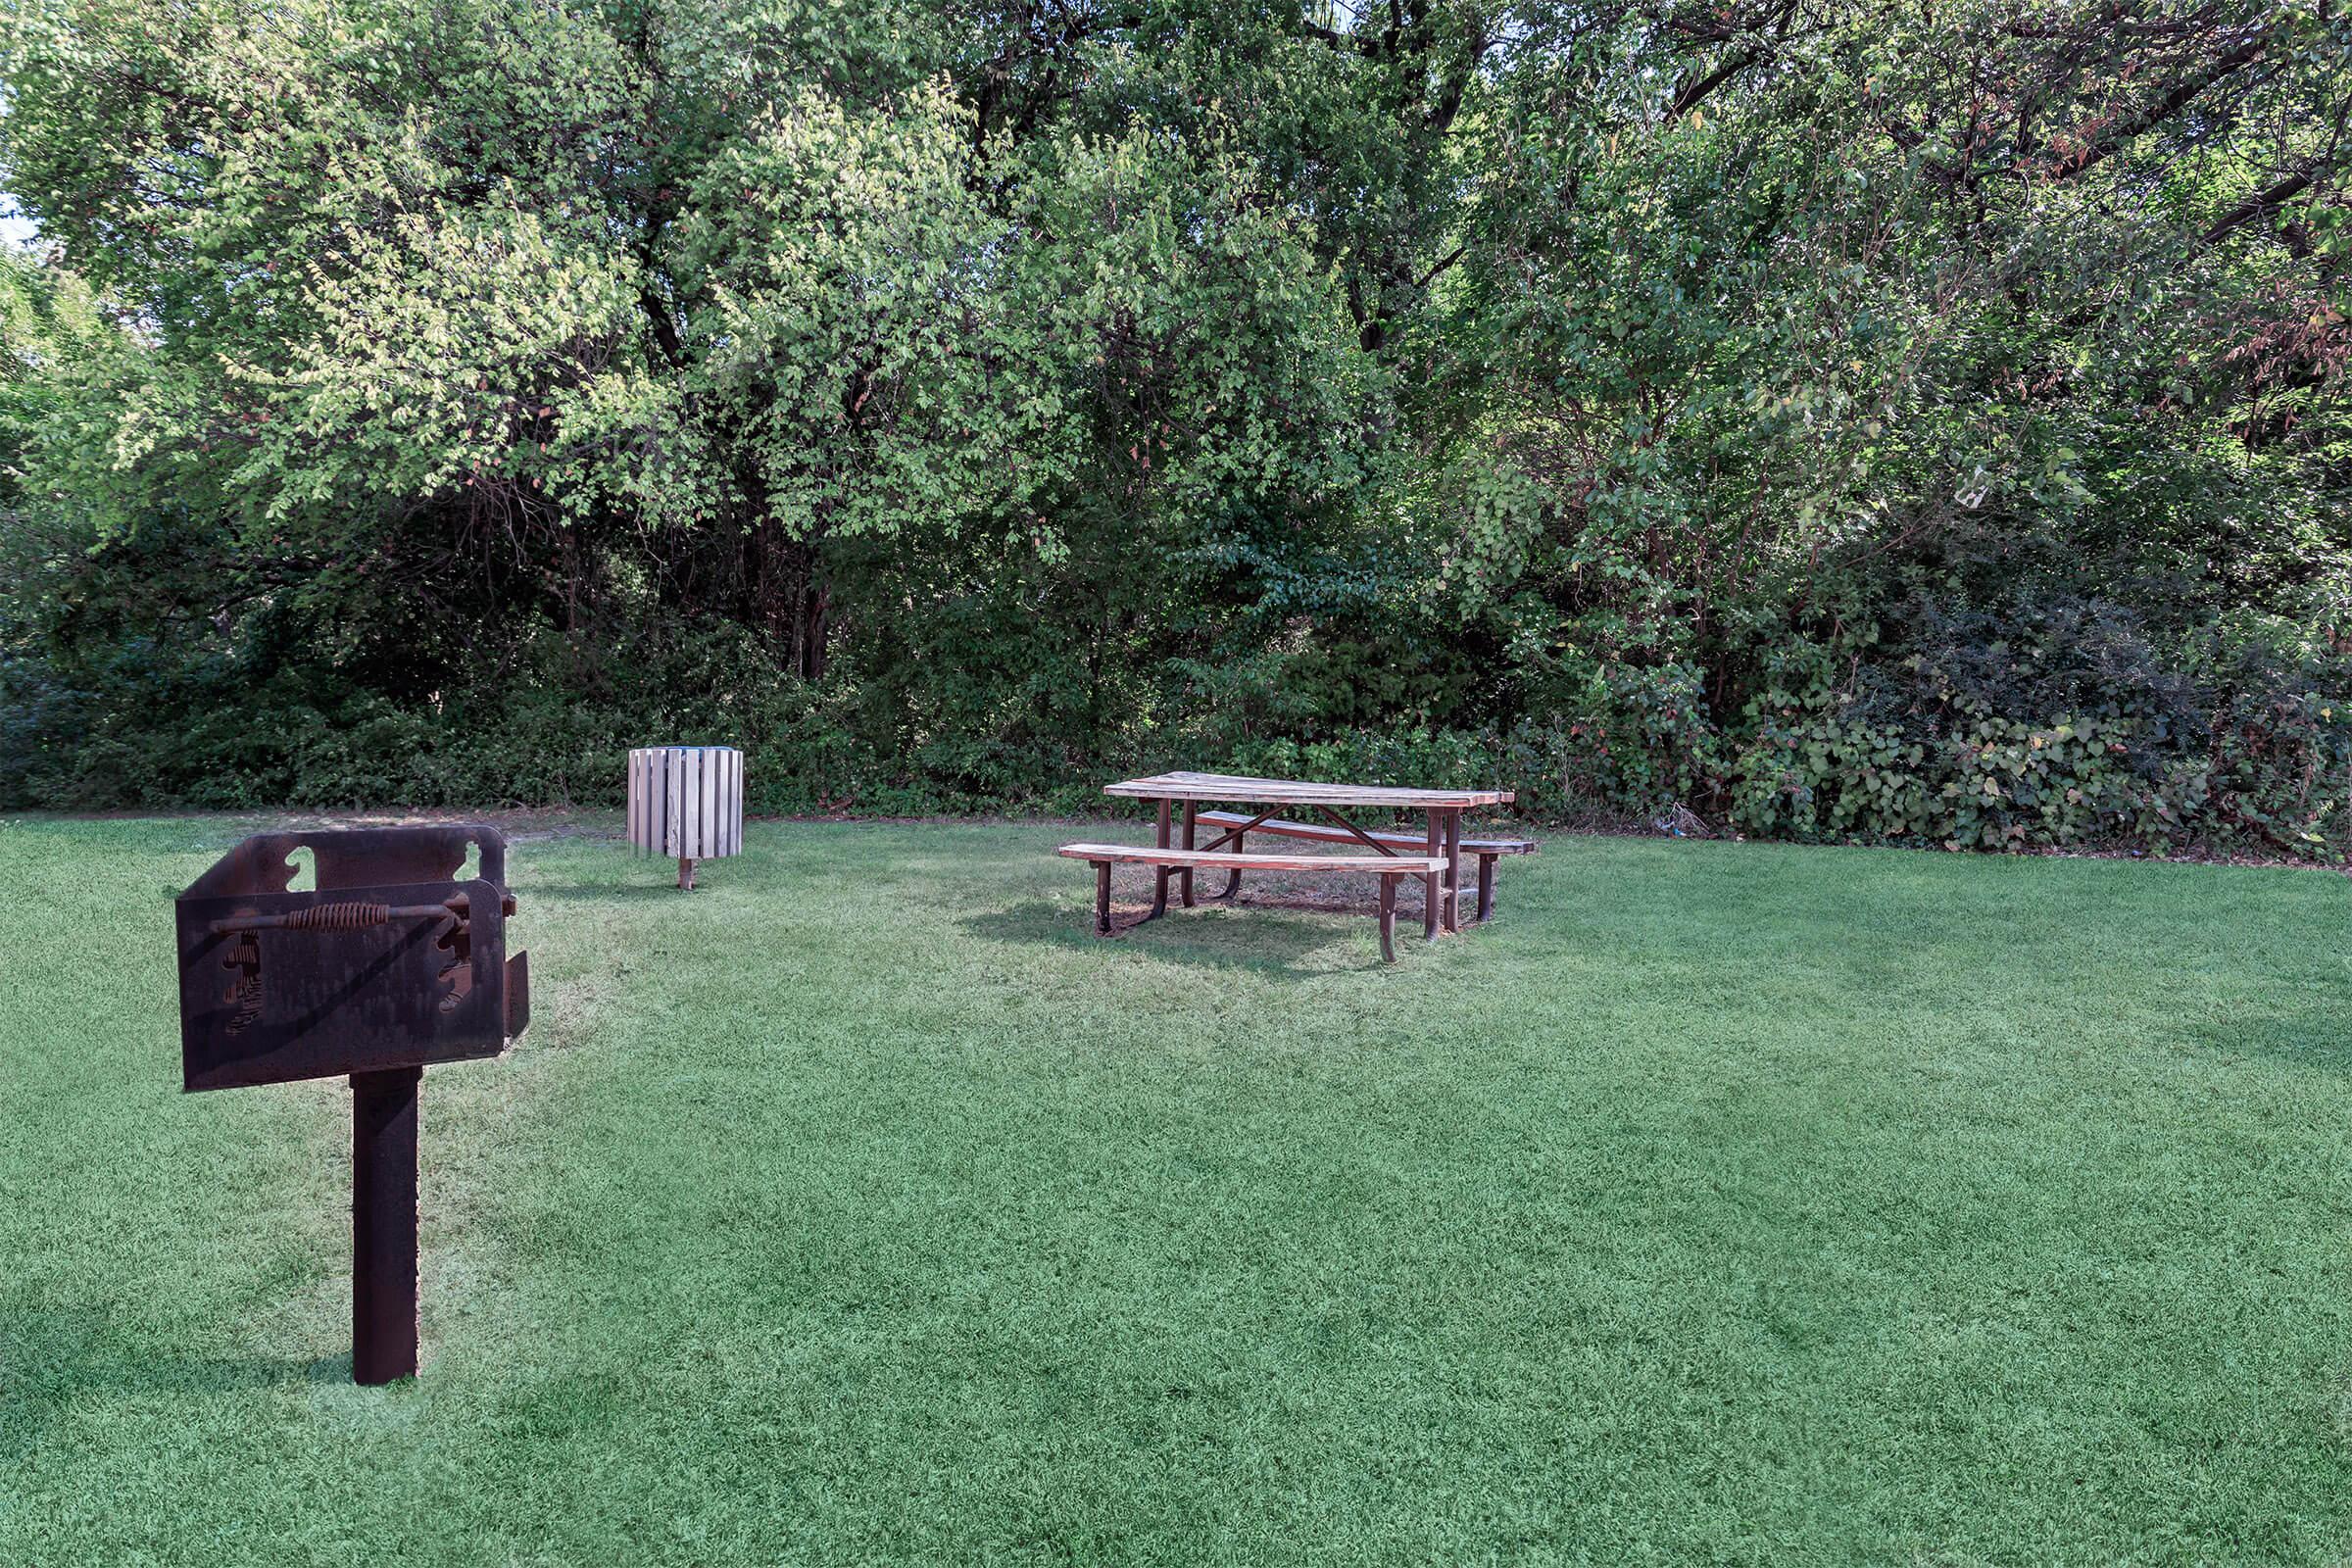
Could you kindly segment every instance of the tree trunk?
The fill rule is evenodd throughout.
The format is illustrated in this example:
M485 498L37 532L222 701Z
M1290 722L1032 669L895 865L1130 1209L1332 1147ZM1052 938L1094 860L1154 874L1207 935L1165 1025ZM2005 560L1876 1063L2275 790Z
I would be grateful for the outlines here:
M764 520L755 525L753 595L760 626L797 674L811 681L822 677L826 668L832 603L829 578L819 550L813 544L790 537L780 528Z

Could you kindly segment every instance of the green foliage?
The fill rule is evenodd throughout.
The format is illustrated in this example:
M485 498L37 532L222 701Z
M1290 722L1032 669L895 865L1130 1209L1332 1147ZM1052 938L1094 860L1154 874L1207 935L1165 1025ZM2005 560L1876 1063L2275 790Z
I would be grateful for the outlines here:
M2115 840L2333 856L2347 845L2346 648L2352 646L2351 19L2303 0L2165 11L1984 1L1897 13L1832 0L1638 7L1538 4L938 11L782 0L550 9L510 0L211 0L173 10L78 0L14 11L0 34L5 179L43 236L0 276L0 797L73 803L609 799L624 745L693 735L746 744L768 805L893 810L1072 805L1106 771L1177 763L1510 782L1529 811L1649 821L1681 806L1747 833L2001 848Z

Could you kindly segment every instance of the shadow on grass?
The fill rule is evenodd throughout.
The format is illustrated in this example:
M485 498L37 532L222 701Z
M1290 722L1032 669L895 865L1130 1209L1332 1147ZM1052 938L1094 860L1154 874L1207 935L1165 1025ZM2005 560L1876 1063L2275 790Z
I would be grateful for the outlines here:
M692 900L697 896L695 892L680 893L673 881L661 883L635 883L616 881L549 886L524 885L517 890L519 898L552 900L562 903L593 903L610 902L646 903L660 899Z
M2256 1055L2338 1074L2352 1068L2352 1026L2341 1013L2317 1009L2288 1012L2247 1013L2231 1018L2227 1024L2198 1023L2191 1026L2187 1037L2208 1048L2236 1054Z
M983 939L1045 944L1071 950L1093 950L1119 943L1149 944L1152 956L1173 962L1276 973L1324 973L1335 965L1304 961L1346 940L1347 925L1361 920L1368 934L1375 929L1372 917L1315 903L1245 902L1238 906L1210 901L1187 911L1172 901L1164 917L1144 919L1145 906L1113 906L1114 934L1106 938L1094 934L1092 904L1079 907L1039 899L1011 906L973 913L959 922L964 930ZM1396 938L1399 958L1404 961L1422 939L1418 917L1410 925L1399 915ZM1374 946L1368 968L1386 968ZM1328 917L1345 916L1347 924Z
M80 1399L159 1395L177 1398L251 1392L301 1385L339 1385L351 1382L353 1360L348 1352L309 1358L263 1356L160 1356L142 1358L111 1350L94 1355L46 1358L22 1339L12 1348L12 1379L0 1391L0 1425L26 1437Z

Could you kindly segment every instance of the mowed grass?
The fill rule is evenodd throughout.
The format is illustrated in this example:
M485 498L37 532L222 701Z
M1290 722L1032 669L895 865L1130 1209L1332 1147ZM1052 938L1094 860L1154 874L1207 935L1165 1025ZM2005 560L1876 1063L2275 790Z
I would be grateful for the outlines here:
M2352 1545L2352 1104L2345 880L2328 873L1570 838L1503 867L1495 924L1381 966L1369 917L1286 909L1193 910L1108 943L1088 935L1091 874L1050 855L1067 827L763 824L689 897L610 841L525 838L514 850L538 1015L509 1057L432 1070L424 1084L425 1370L415 1384L366 1391L348 1384L347 1093L336 1083L180 1096L168 902L242 825L24 818L0 839L0 1564L1550 1563L2335 1563Z

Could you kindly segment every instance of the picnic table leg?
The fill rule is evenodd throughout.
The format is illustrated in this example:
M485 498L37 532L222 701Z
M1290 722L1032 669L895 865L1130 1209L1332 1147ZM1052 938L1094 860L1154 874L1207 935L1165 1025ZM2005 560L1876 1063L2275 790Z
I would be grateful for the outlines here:
M1461 928L1459 911L1461 846L1461 812L1457 809L1446 811L1446 836L1447 866L1445 876L1446 895L1443 914L1445 930L1458 933Z
M1166 866L1155 867L1155 888L1153 901L1149 918L1155 918L1165 913L1170 872ZM1170 847L1171 804L1167 799L1161 799L1157 804L1155 847L1163 850Z
M1187 800L1184 806L1182 824L1182 847L1188 851L1196 848L1196 822L1198 802ZM1195 907L1194 872L1188 867L1179 873L1181 905L1186 908Z
M1096 931L1099 936L1109 936L1112 932L1110 902L1111 864L1107 859L1094 862L1097 874Z
M1380 876L1379 912L1380 944L1384 961L1391 963L1396 962L1394 941L1395 919L1397 885L1397 876L1384 874Z
M1492 855L1480 855L1479 861L1477 906L1477 921L1483 924L1491 918L1496 856Z
M1238 867L1229 871L1229 879L1226 887L1218 897L1222 901L1232 901L1236 899L1241 885L1242 872ZM1237 855L1246 853L1246 833L1235 833L1231 850Z
M1434 872L1423 876L1425 914L1425 940L1435 941L1439 935L1441 921L1440 899L1440 876ZM1435 858L1441 854L1442 830L1442 812L1436 809L1427 811L1426 854Z

